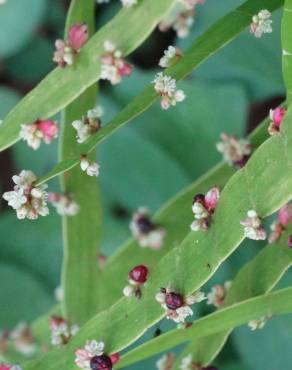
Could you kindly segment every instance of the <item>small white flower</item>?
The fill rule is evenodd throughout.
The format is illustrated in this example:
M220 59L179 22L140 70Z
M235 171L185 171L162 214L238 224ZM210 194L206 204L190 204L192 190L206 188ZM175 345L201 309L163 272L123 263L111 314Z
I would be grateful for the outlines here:
M263 329L268 319L266 316L264 316L256 320L252 320L248 322L248 325L252 331L254 331L258 329Z
M154 84L154 88L157 93L161 96L161 105L162 109L166 110L167 109L171 106L175 106L178 102L182 102L185 98L186 97L183 91L181 90L177 90L176 87L176 80L174 79L170 76L165 75L161 72L157 74L156 73L155 79L151 82Z
M57 286L54 291L54 295L57 302L62 302L64 298L64 291L62 287L61 286Z
M227 293L231 286L231 281L226 281L223 286L221 285L214 285L216 286L212 287L211 292L207 294L207 304L209 305L213 305L216 307L221 307L223 304Z
M33 150L37 150L39 148L42 141L46 143L46 144L50 144L52 140L58 136L58 125L54 121L50 120L38 120L30 124L22 124L21 129L19 134L20 138L27 142L28 146L30 146Z
M134 238L135 238L141 247L149 247L156 250L160 249L162 247L166 233L164 229L156 225L152 222L150 218L149 212L145 207L140 207L133 215L132 220L130 224L130 229Z
M265 240L267 236L265 231L262 225L261 219L258 216L256 211L254 210L249 210L247 213L247 218L239 223L244 226L244 236L247 238L254 240Z
M49 214L49 210L47 206L47 193L45 190L48 186L45 184L38 186L34 186L33 183L36 179L36 176L30 171L23 170L20 174L12 177L15 184L13 191L3 193L3 198L7 201L9 206L16 210L17 217L20 219L28 218L29 219L36 219L40 216L45 216Z
M74 128L77 132L77 141L78 143L82 143L86 141L90 136L99 130L101 126L101 122L100 119L103 113L102 107L97 107L88 111L86 115L80 120L76 120L72 122L73 129Z
M250 32L254 34L256 38L260 38L263 34L272 32L272 25L271 14L268 10L264 9L257 14L252 17L252 22L250 26Z
M58 214L64 216L64 215L68 216L72 216L76 215L79 211L80 207L79 204L74 201L70 195L65 194L53 193L49 193L48 200L51 204L55 207Z
M55 316L50 319L51 338L51 342L53 346L62 346L67 344L73 336L75 336L79 330L79 326L75 325L70 326L67 321L60 317Z
M124 296L129 297L131 297L135 295L136 289L134 285L127 285L123 290L123 292Z
M157 360L156 364L156 368L159 370L171 370L175 361L175 357L172 353L168 353L164 355L158 360Z
M99 174L99 170L100 166L97 163L88 161L86 158L82 158L81 161L80 165L82 170L86 172L88 176L96 176L96 178Z
M36 351L37 348L34 342L34 341L30 327L24 322L20 322L10 333L10 338L16 350L28 357L32 356Z
M170 318L177 323L184 323L186 318L193 315L193 310L188 306L183 306L177 309L176 310L176 315L172 317L172 314L171 316L167 316L167 318Z
M193 368L193 359L191 354L189 354L189 355L183 358L181 363L179 367L179 369L184 370L192 370Z
M103 341L99 342L95 340L90 340L92 341L87 341L84 348L88 353L91 356L89 357L99 356L103 354L104 348L105 346Z
M176 57L180 56L181 54L181 50L171 45L164 51L164 56L160 59L159 64L160 67L166 68L170 66L172 64Z
M138 2L138 0L121 0L122 5L125 7L130 7L137 4Z
M229 165L237 167L242 167L250 156L252 152L252 147L249 141L245 139L238 139L234 136L230 136L222 132L221 137L222 141L217 143L216 147L219 152L223 154L223 158Z

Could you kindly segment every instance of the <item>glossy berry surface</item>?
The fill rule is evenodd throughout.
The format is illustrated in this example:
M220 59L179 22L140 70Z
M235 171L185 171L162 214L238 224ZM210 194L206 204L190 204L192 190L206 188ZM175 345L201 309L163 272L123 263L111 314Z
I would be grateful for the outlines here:
M172 292L166 294L165 303L168 309L175 310L183 306L183 298L180 294Z
M138 265L131 270L128 277L129 277L130 280L132 280L138 284L143 284L146 282L148 275L148 268L144 265Z
M112 362L109 356L108 356L104 354L102 355L93 357L90 362L90 368L93 370L112 370Z
M139 228L139 229L142 234L146 234L150 232L155 228L153 223L152 222L148 217L142 216L137 220L137 224Z

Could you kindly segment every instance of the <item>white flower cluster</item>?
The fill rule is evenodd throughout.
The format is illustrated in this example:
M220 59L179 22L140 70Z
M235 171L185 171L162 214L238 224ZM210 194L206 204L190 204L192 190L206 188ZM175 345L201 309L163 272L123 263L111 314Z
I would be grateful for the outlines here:
M224 303L224 302L226 295L230 288L232 283L231 281L226 281L223 286L221 285L216 285L212 287L211 292L207 294L207 304L209 305L213 305L218 308L219 307L221 307Z
M99 130L101 126L101 122L100 119L103 114L103 110L102 107L98 106L96 108L92 109L87 112L86 116L82 117L82 119L73 121L72 124L73 128L77 131L77 141L78 143L82 143L86 141L90 136Z
M134 238L137 240L138 244L142 247L147 247L158 250L163 246L164 236L165 238L166 233L165 229L156 225L151 221L150 216L148 209L144 207L140 207L133 215L130 225L130 229Z
M250 156L252 152L252 147L249 141L245 139L238 139L234 136L230 136L222 132L221 137L222 141L217 143L216 146L217 150L223 155L223 158L229 165L241 168L246 162Z
M123 57L122 52L118 50L115 44L109 41L105 41L104 45L105 53L101 58L101 79L108 80L113 86L121 82L124 76L129 76L132 72L132 66L125 61Z
M193 311L190 306L194 304L202 301L206 299L206 297L204 293L200 291L196 292L195 294L184 297L178 293L176 293L170 288L163 288L156 294L155 298L161 305L164 310L166 311L166 315L167 319L170 319L177 323L184 323L187 317L193 315Z
M74 201L70 195L57 193L49 193L48 198L48 202L49 202L55 207L58 214L62 216L66 215L67 216L72 216L76 215L79 211L80 208L79 204Z
M161 358L157 360L156 364L156 368L159 370L171 370L175 361L175 356L171 353L166 353L168 354L164 354Z
M80 166L82 170L82 171L86 172L88 176L96 176L96 178L99 174L99 170L100 166L96 162L90 161L85 157L84 157L81 159Z
M67 344L73 336L75 336L79 330L79 327L76 325L69 325L67 321L60 317L54 316L50 318L51 340L51 344L54 346L62 346Z
M264 9L257 14L252 17L252 22L250 26L250 32L254 34L255 37L260 38L263 34L272 32L272 25L271 14L268 10Z
M256 320L252 320L248 322L248 325L252 331L254 331L258 329L263 329L265 326L267 322L267 320L271 317L264 316Z
M178 58L182 56L182 53L180 49L170 45L164 52L164 56L160 59L159 64L160 67L165 68L170 67L176 60Z
M186 98L185 93L181 90L177 90L176 85L176 80L174 79L170 76L165 75L161 72L156 75L154 80L151 82L154 84L154 88L157 93L161 96L161 105L162 109L167 110L171 106L175 106L178 102L182 102Z
M18 176L16 175L12 178L15 184L13 191L5 192L3 195L3 197L14 210L16 210L17 216L20 219L28 218L29 219L36 219L40 216L46 216L49 214L49 210L47 206L47 193L45 190L48 186L45 184L34 187L33 183L37 178L33 172L28 170L23 170Z
M244 236L247 238L254 240L265 240L267 236L265 230L262 226L262 222L260 218L258 216L256 211L254 210L249 210L247 213L247 218L239 223L244 226Z
M29 124L22 124L21 129L19 135L22 140L26 141L28 146L32 148L33 150L37 150L40 146L42 141L47 144L50 144L53 139L58 137L58 125L54 121L50 120L38 120L33 123Z
M95 340L89 340L91 341L87 341L84 347L84 349L78 349L75 353L76 357L75 360L75 364L79 367L83 369L89 370L91 369L90 364L90 360L94 357L103 355L105 346L103 341L98 342Z
M9 338L11 341L16 350L22 354L28 357L32 356L36 352L37 348L33 338L31 329L25 322L21 322L9 333Z

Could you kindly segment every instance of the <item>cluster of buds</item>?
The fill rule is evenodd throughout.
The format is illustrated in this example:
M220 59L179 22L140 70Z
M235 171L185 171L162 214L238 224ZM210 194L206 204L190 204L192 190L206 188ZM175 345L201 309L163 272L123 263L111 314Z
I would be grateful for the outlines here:
M244 226L244 236L247 238L254 240L265 240L266 238L266 232L264 228L262 226L262 222L260 218L255 210L249 210L247 213L247 218L244 220L240 221L240 224Z
M223 284L225 285L214 285L216 286L212 287L211 292L207 294L207 304L209 305L213 305L218 308L222 306L224 303L224 301L229 290L231 286L232 282L231 281L227 281Z
M170 288L161 288L159 292L155 295L156 301L160 303L162 307L166 312L166 317L172 320L177 323L184 323L187 317L193 315L193 311L190 306L194 304L202 301L206 298L204 293L199 291L192 295L185 297L179 293L175 292Z
M167 15L159 25L160 31L165 32L172 28L176 31L178 38L184 38L188 36L190 32L190 29L194 22L195 9L198 4L203 4L205 0L178 0L176 5L172 12Z
M268 320L271 319L271 316L262 316L262 317L256 320L252 320L248 322L248 325L252 331L254 331L258 329L263 329L265 326Z
M255 37L260 38L263 34L272 32L272 25L271 14L268 10L264 9L257 14L252 17L252 22L250 26L250 31Z
M183 358L181 363L179 367L180 370L217 370L217 368L213 366L210 366L204 367L200 365L193 362L193 359L192 354L189 354L189 355Z
M122 5L125 7L131 7L137 4L138 2L138 0L121 0Z
M95 108L90 110L89 110L85 116L83 116L81 120L76 120L72 122L73 129L74 128L77 132L77 141L78 143L82 143L86 141L90 136L98 131L101 127L101 121L100 119L103 114L103 109L99 106Z
M129 285L126 286L123 290L123 294L127 297L136 296L134 297L140 298L141 296L141 287L147 280L149 271L147 267L144 265L138 265L131 270L128 275L128 279Z
M104 45L105 53L101 58L101 79L108 80L113 85L117 84L121 82L123 77L131 75L133 67L128 63L124 59L121 51L117 49L116 45L109 41L105 41Z
M283 232L290 223L292 220L292 204L287 204L280 209L278 213L277 218L272 224L271 227L272 233L270 234L268 239L269 243L272 243L278 240L281 236Z
M285 116L286 112L285 108L279 107L273 110L271 108L270 113L270 117L271 121L269 127L268 126L268 131L271 136L277 134L280 130L281 124Z
M174 354L170 353L168 353L164 355L156 362L156 368L159 370L171 370L173 367L175 361L175 357Z
M4 363L0 363L0 370L22 370L21 366L16 364L17 365L12 365Z
M166 235L165 229L157 225L151 220L149 212L147 208L140 207L133 215L130 225L130 229L134 238L138 241L139 246L143 247L148 247L153 249L158 250L162 247L165 235Z
M160 59L159 64L159 66L163 68L167 68L174 64L178 59L182 57L182 51L178 48L171 45L164 51L164 56Z
M62 216L72 216L76 215L79 211L80 207L78 203L75 202L72 198L71 194L62 194L54 192L50 192L48 195L48 202L50 202L55 208L58 214Z
M37 351L37 347L34 340L31 329L26 323L22 322L21 321L9 334L9 338L11 342L17 351L25 356L29 357L33 355Z
M69 31L68 40L65 41L60 39L56 40L55 44L56 50L54 54L53 60L62 68L68 65L72 65L76 57L80 50L83 46L88 40L89 36L88 28L86 24L76 24L71 27Z
M86 172L87 175L93 177L91 176L96 176L96 178L99 174L99 171L100 167L98 163L88 160L88 158L84 155L82 155L81 158L80 166L82 171Z
M177 90L176 84L176 80L174 79L170 76L165 75L161 72L156 74L155 79L151 82L154 84L154 88L157 93L161 96L161 105L162 109L166 110L170 108L170 106L175 106L178 102L182 102L185 98L185 93L181 90Z
M222 141L217 143L216 147L219 152L223 154L223 158L228 164L237 168L241 168L245 165L249 158L252 152L252 147L249 141L245 139L239 139L234 136L230 136L224 133L220 135Z
M210 224L211 218L214 212L220 197L220 192L217 187L213 187L205 194L207 195L201 194L197 194L193 199L192 209L195 219L190 226L193 231L207 230Z
M105 347L104 342L98 342L94 340L90 340L92 341L87 341L84 348L76 350L75 354L76 356L75 360L75 364L80 368L87 370L112 370L114 364L118 362L120 358L119 354L117 353L110 355L110 356L103 352Z
M28 146L32 148L33 150L37 150L40 146L42 141L47 144L50 144L52 140L58 136L58 125L54 121L50 120L37 120L33 123L29 124L22 124L20 129L19 135L22 140L26 141Z
M15 184L13 191L5 192L2 197L8 202L8 205L12 207L16 211L18 219L22 219L26 218L31 219L36 219L40 216L46 216L49 214L49 210L47 206L47 192L44 190L47 188L46 184L35 186L33 184L36 179L37 179L34 173L28 170L22 170L20 174L12 177L12 179Z
M49 325L51 332L51 342L53 346L63 346L67 344L73 336L75 336L79 330L79 327L76 325L69 325L69 324L66 320L61 317L57 316L52 316L49 321Z

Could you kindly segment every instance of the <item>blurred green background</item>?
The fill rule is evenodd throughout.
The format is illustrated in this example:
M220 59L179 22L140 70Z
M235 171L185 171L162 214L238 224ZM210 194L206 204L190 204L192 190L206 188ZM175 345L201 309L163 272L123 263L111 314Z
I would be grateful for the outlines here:
M205 63L180 85L187 94L186 102L167 112L162 112L158 103L131 124L119 131L98 148L98 160L103 171L99 179L103 194L104 218L103 252L110 255L129 235L128 225L132 211L141 205L147 205L153 212L178 191L201 175L221 159L214 146L222 131L232 134L243 135L266 115L270 107L280 102L284 94L281 70L280 21L282 12L273 14L274 32L257 40L247 31ZM55 303L54 290L59 283L62 254L61 219L52 211L49 217L32 222L17 220L15 214L2 205L0 216L0 328L12 327L20 321L30 322L39 315L45 312ZM7 0L6 4L0 6L0 119L54 67L52 59L55 38L62 37L68 1L56 0ZM187 39L178 40L172 32L161 34L157 31L129 58L135 66L135 73L114 89L107 84L101 84L101 92L98 102L105 107L105 123L153 79L158 61L164 50L169 44L175 44L184 49L202 32L225 13L243 2L236 0L206 0L205 5L199 7L191 34ZM254 333L244 327L235 331L216 363L225 370L258 370L264 368L271 370L291 368L292 353L289 345L292 333L291 318L277 318L269 322L265 330ZM39 174L43 174L57 162L57 141L48 147L44 145L35 153L22 142L0 155L0 192L11 188L11 176L23 169L30 169ZM239 267L255 255L262 246L244 243L234 255L218 272L207 285L206 290L215 283L221 283L235 274ZM112 0L111 4L99 5L96 11L96 28L100 27L120 9L119 0ZM139 369L154 369L154 359L139 365ZM140 340L153 336L157 325ZM53 181L51 186L57 190L59 182ZM168 328L163 322L159 328ZM288 281L288 275L282 284Z

